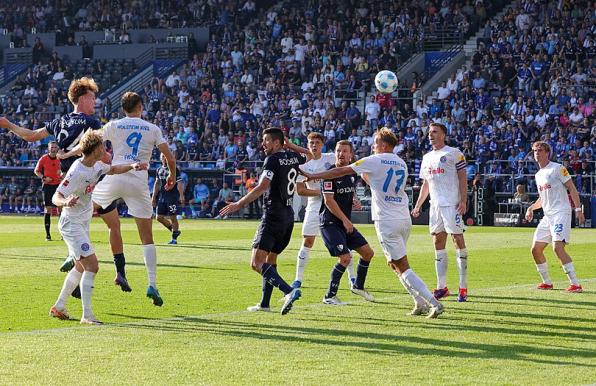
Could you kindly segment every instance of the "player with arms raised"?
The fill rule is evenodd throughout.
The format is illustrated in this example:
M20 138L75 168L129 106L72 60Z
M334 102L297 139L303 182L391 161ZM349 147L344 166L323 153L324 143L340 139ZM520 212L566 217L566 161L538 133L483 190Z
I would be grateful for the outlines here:
M446 145L446 127L438 123L430 123L428 136L433 150L424 155L420 168L420 177L423 181L418 199L412 211L412 217L419 217L422 205L430 194L430 209L429 228L432 235L435 249L435 263L437 279L437 287L434 291L435 298L440 299L449 295L447 284L448 255L446 250L447 234L451 234L456 250L457 264L459 271L459 285L458 302L463 302L467 300L467 261L468 255L463 234L464 230L463 216L466 212L467 198L466 162L463 153L459 150Z
M50 316L62 319L70 318L65 306L69 296L80 283L83 314L81 320L81 324L101 324L93 314L91 304L91 300L94 287L94 280L98 270L98 262L89 238L89 226L92 218L93 210L91 199L92 192L96 184L103 175L126 173L131 170L147 170L147 163L123 164L111 166L99 161L105 157L105 150L102 137L99 133L88 131L80 141L80 148L83 154L83 158L75 160L66 174L53 197L53 203L57 206L64 208L59 221L59 229L68 247L70 254L76 257L75 267L67 275L57 301L50 309Z
M313 247L316 236L320 235L319 222L319 214L322 203L320 181L304 181L304 176L299 176L296 191L298 195L307 197L307 204L302 228L303 242L298 253L296 265L296 275L291 287L295 288L300 288L302 284L304 272L309 259L311 248ZM327 153L321 153L325 140L322 134L315 132L311 132L308 136L308 150L286 141L286 146L289 150L301 153L306 154L308 159L307 162L301 165L300 169L309 173L315 173L327 170L335 164L336 160L335 153L331 152ZM347 268L350 279L353 279L353 266L349 258L349 264Z
M323 300L323 304L336 305L345 304L336 296L341 278L352 258L351 251L355 250L362 256L359 262L356 280L351 287L352 292L361 296L368 301L374 301L374 297L366 291L364 286L370 262L374 254L368 243L361 233L355 228L350 220L354 198L355 186L355 179L353 175L347 175L334 179L324 180L322 186L322 192L324 200L320 207L320 229L325 245L332 256L337 258L337 262L332 271L328 290ZM353 146L351 142L346 140L341 140L336 145L336 154L335 167L345 167L351 162L354 156Z
M372 195L372 218L375 223L376 232L390 267L396 274L402 284L414 299L415 305L411 315L420 315L428 313L428 318L435 318L443 312L444 306L436 299L416 273L410 268L407 257L406 245L412 225L409 210L408 197L404 189L408 174L407 167L404 161L398 156L394 154L393 150L397 143L397 139L394 133L388 128L381 128L374 136L373 150L375 154L364 158L348 166L335 168L331 170L311 175L304 173L309 180L318 179L332 179L351 174L360 174L371 187Z
M266 155L258 185L250 192L237 202L229 204L220 211L220 216L224 217L239 210L264 194L263 207L263 216L254 238L251 262L251 268L263 276L263 292L261 302L253 307L249 307L248 311L271 311L270 303L273 287L279 288L285 295L281 312L283 316L290 311L294 302L300 298L301 290L292 287L283 280L277 271L277 256L288 246L292 234L294 223L294 214L292 206L292 201L296 188L296 179L298 175L299 165L304 163L305 159L298 153L284 150L284 134L279 128L270 128L263 131L263 148Z
M572 214L572 210L567 193L569 193L574 206L577 218L581 225L585 220L578 192L568 171L563 165L550 161L551 149L547 142L539 141L533 144L532 148L534 157L540 168L535 177L536 184L539 192L539 198L526 210L526 219L531 222L534 210L542 208L544 215L535 231L531 252L542 281L537 288L544 290L554 289L548 271L548 267L544 254L544 250L549 243L553 243L553 250L561 262L562 267L570 282L567 292L577 293L584 292L577 278L572 260L564 248L570 239Z

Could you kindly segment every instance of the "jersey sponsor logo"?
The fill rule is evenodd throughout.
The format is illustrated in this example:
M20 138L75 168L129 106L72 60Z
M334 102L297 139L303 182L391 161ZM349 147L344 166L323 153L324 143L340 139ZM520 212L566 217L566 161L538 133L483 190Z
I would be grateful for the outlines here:
M398 196L391 196L387 195L384 197L384 201L387 202L393 202L400 203L402 202L402 198Z
M336 192L338 193L336 194L353 193L355 191L354 187L348 187L344 188L338 188Z
M435 168L429 167L428 170L428 174L432 175L441 174L445 174L445 169L440 167Z
M541 192L552 188L552 186L551 185L547 183L547 184L542 185L538 185L539 191Z
M325 190L329 190L332 189L332 182L328 181L325 181L324 184L324 188Z
M81 243L81 250L85 252L89 251L90 247L91 246L87 243L83 243L82 245Z
M445 156L441 156L440 158L440 162L443 163L447 162L447 157Z

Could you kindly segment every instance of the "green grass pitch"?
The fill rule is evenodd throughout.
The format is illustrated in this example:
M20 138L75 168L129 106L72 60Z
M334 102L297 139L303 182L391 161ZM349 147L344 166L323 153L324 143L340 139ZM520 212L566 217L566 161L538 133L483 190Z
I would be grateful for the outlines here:
M469 303L457 303L453 295L445 302L446 312L437 320L406 316L412 303L387 265L371 225L358 226L376 251L366 283L379 302L367 303L349 292L344 277L338 297L351 304L339 307L321 304L334 260L328 256L320 239L316 241L305 275L303 295L289 315L253 313L243 311L260 299L261 278L249 268L250 245L257 223L246 221L182 221L180 245L168 247L169 233L156 222L155 239L158 249L158 286L166 304L156 309L145 296L146 276L136 228L131 220L122 221L131 293L123 293L113 285L114 270L105 227L99 219L92 220L92 238L101 266L95 283L94 312L106 326L82 326L76 321L58 321L46 315L58 294L64 277L58 270L67 249L61 241L44 242L42 217L0 217L0 384L154 384L381 385L408 384L485 384L578 385L596 383L596 231L588 229L574 229L568 249L585 290L582 294L566 294L567 280L551 250L546 253L556 290L544 292L533 289L539 278L529 253L533 229L495 228L469 228L466 237L469 253ZM415 227L408 246L410 263L431 288L435 286L434 257L427 227ZM301 241L300 226L296 224L293 241L279 259L279 271L288 282L293 280L295 259ZM457 273L453 248L450 244L449 288L457 290ZM70 298L68 306L72 317L81 317L80 301ZM273 305L278 311L282 294L275 290ZM57 219L53 218L53 238L58 240Z

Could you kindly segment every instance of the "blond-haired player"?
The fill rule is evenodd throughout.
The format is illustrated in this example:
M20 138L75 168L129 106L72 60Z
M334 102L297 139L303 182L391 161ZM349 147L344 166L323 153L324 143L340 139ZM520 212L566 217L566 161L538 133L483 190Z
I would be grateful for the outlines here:
M548 290L554 288L548 272L548 267L544 254L544 250L549 243L553 243L553 250L561 262L562 267L570 282L567 292L578 293L584 291L577 278L572 260L564 248L570 240L572 210L567 193L569 193L574 206L577 218L581 225L585 220L578 192L567 170L563 165L550 161L551 149L547 142L539 141L533 144L532 148L534 157L540 168L535 177L536 184L539 192L539 198L526 210L526 219L529 221L533 220L533 211L542 207L544 215L535 231L531 251L538 271L542 279L542 283L538 285L537 289Z
M111 166L99 161L105 158L105 149L102 136L98 132L87 131L80 141L80 148L84 157L75 160L64 177L52 199L55 205L63 208L59 222L59 230L69 250L69 254L75 257L75 267L67 274L60 294L55 304L50 308L50 316L62 319L70 319L69 315L66 309L66 302L71 293L80 283L83 314L81 320L81 324L101 324L93 314L91 304L95 276L98 271L98 261L89 237L89 227L93 212L93 206L91 196L95 186L103 175L119 174L134 170L147 170L147 163L124 164Z
M435 263L437 279L437 287L433 293L436 298L440 299L449 295L447 284L448 255L446 249L447 234L451 235L456 248L457 265L459 272L459 291L457 301L462 302L467 301L467 263L468 255L463 234L464 230L464 223L463 216L466 211L467 197L466 161L462 152L458 149L446 145L446 127L438 123L430 123L428 135L433 150L424 155L420 168L420 177L423 181L418 199L412 211L412 217L419 217L421 207L430 193L430 205L429 228L432 235L435 249Z

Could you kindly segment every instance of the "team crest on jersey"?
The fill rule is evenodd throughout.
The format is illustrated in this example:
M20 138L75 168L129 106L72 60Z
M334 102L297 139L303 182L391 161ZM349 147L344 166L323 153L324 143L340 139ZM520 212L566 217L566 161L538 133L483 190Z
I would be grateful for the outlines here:
M446 156L442 156L441 158L440 156L440 162L445 163L447 161L447 157Z
M83 243L81 246L81 250L85 252L89 251L90 247L88 243Z

